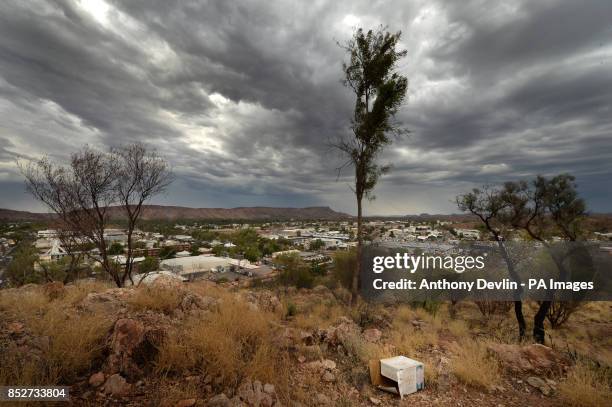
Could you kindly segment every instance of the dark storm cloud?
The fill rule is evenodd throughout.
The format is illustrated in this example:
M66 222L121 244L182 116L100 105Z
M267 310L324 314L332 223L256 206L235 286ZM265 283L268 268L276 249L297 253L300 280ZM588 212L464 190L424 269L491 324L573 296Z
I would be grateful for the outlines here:
M170 193L159 201L196 206L299 205L329 204L341 210L354 211L349 191L350 170L336 179L335 169L343 162L329 146L331 141L347 133L353 100L340 81L343 51L335 42L347 40L354 26L388 25L390 30L401 30L408 57L400 63L400 70L409 77L409 98L398 117L413 133L387 150L381 159L393 164L394 171L382 181L372 212L386 213L453 211L450 201L458 189L478 184L565 171L575 173L592 208L610 211L611 187L596 188L596 184L612 176L612 85L612 27L609 23L612 7L610 1L468 2L393 1L310 2L146 1L62 1L0 2L0 188L15 190L19 177L12 160L47 153L60 160L84 142L100 147L139 140L154 146L168 158L179 178ZM10 199L4 198L2 205L11 206Z

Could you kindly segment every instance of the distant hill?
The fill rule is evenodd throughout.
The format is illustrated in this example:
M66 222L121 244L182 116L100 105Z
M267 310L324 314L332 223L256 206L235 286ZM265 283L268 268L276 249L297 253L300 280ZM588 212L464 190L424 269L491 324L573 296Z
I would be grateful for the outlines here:
M177 220L181 219L200 220L287 220L291 219L302 220L318 219L327 220L345 219L351 216L335 211L328 207L283 208L265 207L212 208L193 208L176 206L146 205L143 212L142 219L147 220ZM39 221L52 219L54 215L45 213L36 213L4 209L0 209L0 220L7 221ZM122 219L124 215L119 207L111 207L110 219Z
M41 221L53 219L54 215L53 214L45 213L36 213L24 211L20 211L0 208L0 221Z

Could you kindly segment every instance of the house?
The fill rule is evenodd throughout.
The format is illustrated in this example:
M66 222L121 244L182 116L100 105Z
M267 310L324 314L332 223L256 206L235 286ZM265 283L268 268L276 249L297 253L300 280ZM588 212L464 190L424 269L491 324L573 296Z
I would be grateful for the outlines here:
M52 244L51 242L51 247L40 256L40 260L47 261L54 261L58 260L67 255L66 251L61 245L60 241L57 239L53 239Z

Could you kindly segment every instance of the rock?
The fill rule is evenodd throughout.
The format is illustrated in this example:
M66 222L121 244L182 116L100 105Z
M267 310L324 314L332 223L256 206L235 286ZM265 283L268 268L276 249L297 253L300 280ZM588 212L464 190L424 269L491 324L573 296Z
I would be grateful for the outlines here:
M196 404L196 400L195 398L192 398L188 399L184 399L179 401L175 406L176 407L191 407L195 405Z
M78 307L86 311L94 313L119 314L123 312L127 309L126 301L133 295L134 291L133 289L121 288L114 288L101 292L97 292L89 293L81 302Z
M24 324L20 322L12 322L7 325L7 331L9 335L19 335L23 333L24 331Z
M426 324L425 321L419 320L412 320L411 323L415 328L419 329L423 327Z
M109 373L122 373L132 377L138 376L141 373L139 368L132 358L133 353L143 341L145 334L144 326L141 322L134 319L124 318L116 321L110 340L110 354L107 360L107 369Z
M230 399L223 393L214 396L206 402L206 406L211 407L229 407L230 405Z
M504 344L491 343L487 347L490 352L509 370L516 373L523 372L537 372L561 371L565 361L563 357L555 352L552 348L539 344L531 344L523 346L512 344Z
M253 310L257 311L261 309L261 310L269 312L276 312L282 309L282 305L279 299L275 295L270 292L266 290L256 291L248 292L245 296L247 303L253 306Z
M331 405L331 401L329 397L321 393L317 393L315 396L315 400L316 404L321 405Z
M64 297L66 293L66 290L63 283L58 281L55 281L44 284L42 288L45 295L51 300L53 300Z
M212 310L217 307L219 301L215 298L206 296L201 296L197 294L190 292L186 292L181 301L179 306L180 310L186 313L191 313L195 311L202 310Z
M244 380L236 391L236 396L244 403L250 406L272 407L274 403L274 399L271 394L266 392L260 381L256 381Z
M331 372L327 371L325 371L321 379L325 382L329 382L327 383L334 382L336 378L335 377Z
M307 360L306 359L303 355L299 355L297 359L299 363L303 363Z
M153 287L161 288L178 289L182 289L183 283L180 278L161 274L150 280L146 278L142 281L142 285L149 285ZM137 281L134 282L137 284Z
M102 372L98 372L93 374L92 374L89 379L89 384L94 387L98 387L102 385L105 381L105 377L103 373Z
M382 333L380 330L373 328L374 329L370 329L364 330L363 335L364 339L369 342L377 342L381 339Z
M545 370L553 368L554 365L560 361L560 357L557 355L553 349L544 345L540 344L530 344L522 348L523 355L529 360L536 370Z
M305 364L306 368L310 370L320 371L325 370L332 370L336 368L336 364L333 360L325 359L326 360L318 361L313 361Z
M301 342L308 346L312 346L314 344L315 340L311 332L301 331L300 334L300 338Z
M550 396L552 393L552 389L550 385L548 385L546 381L538 377L533 376L526 378L526 382L533 387L537 388L540 392L546 396Z
M268 383L263 386L263 391L268 394L273 395L275 394L275 386L271 384Z
M131 390L131 386L121 375L117 374L112 374L106 381L104 385L104 389L103 390L105 394L109 394L115 396L123 396L128 394Z
M352 340L356 336L360 335L360 329L353 321L345 317L341 317L336 321L335 325L326 329L320 329L317 334L321 341L336 348L340 344L345 347L344 344Z
M327 359L326 359L321 362L324 368L330 370L332 370L336 368L336 364L333 360Z
M369 399L371 403L375 405L379 405L381 404L381 400L377 398L373 397L370 397Z

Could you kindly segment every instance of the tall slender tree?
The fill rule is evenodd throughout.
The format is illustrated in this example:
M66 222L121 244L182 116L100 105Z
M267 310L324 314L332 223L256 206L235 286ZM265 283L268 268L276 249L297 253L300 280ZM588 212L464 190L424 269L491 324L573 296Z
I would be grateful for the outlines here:
M351 123L351 136L338 141L335 145L347 159L340 169L350 165L354 170L354 190L357 206L357 257L361 255L363 243L363 198L374 199L373 190L381 175L389 171L390 167L386 165L381 165L376 161L384 147L391 143L391 135L406 132L393 120L405 98L407 87L407 78L396 72L398 60L407 54L406 50L397 51L401 32L393 33L386 32L384 26L378 29L365 32L361 28L357 29L352 38L343 47L349 55L349 61L342 64L344 75L343 84L352 90L356 98L353 117ZM360 261L352 276L351 290L353 304L357 298L359 285Z

